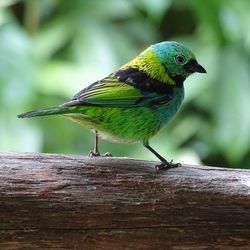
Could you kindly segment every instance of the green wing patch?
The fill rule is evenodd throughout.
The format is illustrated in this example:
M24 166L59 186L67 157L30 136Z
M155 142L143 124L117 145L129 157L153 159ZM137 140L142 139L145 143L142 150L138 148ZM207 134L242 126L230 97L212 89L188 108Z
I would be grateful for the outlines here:
M99 106L120 107L127 107L140 106L140 101L142 101L145 97L140 91L134 88L134 87L122 82L119 82L117 78L108 77L93 84L81 91L76 95L74 96L72 100L62 105L63 107L67 106L94 105Z
M147 82L145 82L145 88L142 80L140 83L141 84L140 89L136 80L128 77L126 80L113 74L100 81L96 82L84 89L74 96L72 100L62 105L62 107L85 106L89 105L111 107L137 107L157 104L170 102L172 97L167 90L166 93L160 93L153 88L152 93L147 86ZM141 79L137 79L138 81Z
M118 81L104 81L106 82L101 82L94 85L94 86L84 93L79 97L78 98L79 101L83 101L88 103L104 105L119 106L128 106L132 105L133 106L142 98L144 98L144 95L138 90L137 90L133 87L127 84L122 83Z

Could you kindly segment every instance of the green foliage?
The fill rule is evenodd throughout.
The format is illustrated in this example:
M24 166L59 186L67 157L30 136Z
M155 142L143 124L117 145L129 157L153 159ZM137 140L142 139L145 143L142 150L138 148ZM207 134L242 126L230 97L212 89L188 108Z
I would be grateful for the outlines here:
M142 0L129 1L123 0L84 0L61 1L57 0L43 0L11 1L5 0L0 5L0 150L34 151L87 154L92 146L93 135L89 131L59 117L38 118L30 120L17 120L16 114L37 108L55 106L69 99L74 94L89 84L107 75L131 59L150 44L164 40L178 40L191 49L208 72L207 76L195 74L185 82L186 92L185 104L175 119L152 140L152 145L164 156L189 163L201 162L212 165L239 167L250 167L250 114L247 109L250 105L250 73L249 69L250 57L250 31L249 1L217 0L204 1ZM119 145L102 141L101 150L110 151L115 155L149 159L155 159L140 145Z

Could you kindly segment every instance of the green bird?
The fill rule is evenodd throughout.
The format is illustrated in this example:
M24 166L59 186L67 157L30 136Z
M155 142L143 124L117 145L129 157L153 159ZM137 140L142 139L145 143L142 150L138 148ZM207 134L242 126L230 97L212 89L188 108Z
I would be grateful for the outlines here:
M103 79L93 83L79 92L69 101L57 107L48 108L29 112L18 115L19 118L26 118L38 116L53 115L62 115L66 118L78 123L85 127L95 131L95 148L90 152L89 156L100 156L98 145L98 137L101 136L106 139L120 143L131 143L140 142L162 162L156 168L166 168L175 167L179 165L167 160L154 150L149 144L149 139L153 136L165 125L172 119L180 107L184 97L184 89L183 84L185 79L194 72L205 73L207 72L197 61L193 53L180 43L173 41L166 41L152 45L132 60L120 68Z

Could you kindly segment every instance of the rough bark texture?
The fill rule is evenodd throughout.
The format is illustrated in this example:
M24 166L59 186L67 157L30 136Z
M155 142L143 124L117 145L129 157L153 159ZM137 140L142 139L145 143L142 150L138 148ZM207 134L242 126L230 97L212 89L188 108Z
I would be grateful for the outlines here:
M7 153L0 153L0 249L214 249L250 249L250 170L245 170L208 167L185 166L165 171L155 171L154 162L148 162L123 158L98 158L92 159L85 157L47 154Z

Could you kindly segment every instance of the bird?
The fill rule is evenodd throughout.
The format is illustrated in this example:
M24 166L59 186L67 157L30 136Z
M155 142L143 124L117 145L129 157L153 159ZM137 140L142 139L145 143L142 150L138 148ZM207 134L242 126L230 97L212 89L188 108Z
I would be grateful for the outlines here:
M112 156L108 152L104 155L100 154L98 143L100 137L107 140L120 143L137 143L139 142L160 160L160 164L155 166L158 169L166 169L181 166L181 164L168 161L149 145L149 140L175 116L181 105L184 98L184 82L187 77L196 72L201 73L207 73L204 67L199 64L194 54L181 43L174 41L163 41L150 46L133 59L106 77L89 85L75 95L68 101L56 107L41 109L28 112L18 115L18 118L27 118L39 116L56 115L61 115L91 130L95 133L95 142L94 149L90 151L89 156Z

